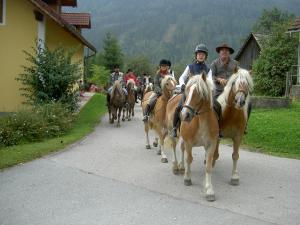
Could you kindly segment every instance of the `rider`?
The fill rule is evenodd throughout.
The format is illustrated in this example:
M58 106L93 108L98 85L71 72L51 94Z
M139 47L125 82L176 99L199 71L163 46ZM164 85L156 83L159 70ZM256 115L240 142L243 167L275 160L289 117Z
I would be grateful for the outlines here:
M162 94L161 85L160 86L162 79L165 77L163 76L169 75L168 70L168 60L162 59L159 64L159 69L156 74L154 78L154 93L151 94L149 102L146 106L144 115L143 120L145 122L147 122L150 114L155 105L156 102L158 97Z
M125 87L125 84L123 74L124 73L120 72L120 68L119 65L116 64L114 67L114 72L110 75L109 80L109 86L107 96L107 103L109 106L111 93L112 92L112 88L114 84L115 81L118 80L121 82L123 91L125 94L127 100L127 97L128 93Z
M171 68L171 64L172 66L171 61L168 60L168 68L169 74L175 78L175 74L173 70Z
M128 69L127 73L124 78L125 82L126 85L129 79L132 79L135 83L134 89L135 97L135 102L138 103L137 100L137 86L135 86L139 84L139 82L136 76L133 72L132 69Z
M206 58L207 60L208 54L208 50L205 44L200 44L198 45L197 45L194 52L195 54L195 62L187 66L185 70L179 79L179 83L181 87L182 95L182 97L178 104L178 105L175 110L173 121L173 128L171 132L171 137L177 137L177 130L180 125L180 112L182 109L182 107L186 97L184 93L185 87L185 85L190 77L195 75L204 72L207 74L209 72L209 68L205 63Z

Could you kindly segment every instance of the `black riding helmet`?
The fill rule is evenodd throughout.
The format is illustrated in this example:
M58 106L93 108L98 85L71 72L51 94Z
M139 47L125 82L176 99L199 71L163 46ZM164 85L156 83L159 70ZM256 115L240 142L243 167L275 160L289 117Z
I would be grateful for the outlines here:
M163 60L160 60L159 66L165 65L168 66L169 65L169 61L165 59L161 59Z
M207 59L208 55L208 50L205 44L201 43L202 44L197 45L194 52L195 54L195 56L198 52L202 52L205 53Z

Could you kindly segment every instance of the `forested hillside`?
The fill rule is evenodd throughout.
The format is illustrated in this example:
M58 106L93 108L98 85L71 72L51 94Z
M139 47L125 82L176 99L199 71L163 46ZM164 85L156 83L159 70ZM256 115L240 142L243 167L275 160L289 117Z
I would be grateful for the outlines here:
M170 59L174 62L188 63L192 57L192 52L196 44L201 42L206 43L210 51L210 60L217 56L213 49L221 42L225 41L232 45L237 51L243 40L249 33L254 23L260 15L263 9L269 9L275 6L284 11L288 11L296 15L300 16L300 0L189 0L83 0L78 0L78 8L74 11L86 11L92 13L92 29L84 32L84 34L100 51L102 47L102 41L105 33L109 31L115 34L119 40L125 54L130 56L143 54L148 56L153 62L157 62L158 58L165 57Z

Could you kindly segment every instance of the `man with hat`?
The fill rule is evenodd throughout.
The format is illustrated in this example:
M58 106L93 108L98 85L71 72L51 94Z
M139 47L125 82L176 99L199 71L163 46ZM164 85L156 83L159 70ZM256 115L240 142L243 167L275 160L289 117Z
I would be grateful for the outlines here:
M169 61L165 59L162 59L159 64L159 69L156 74L154 78L154 92L149 98L149 102L146 106L143 119L144 122L147 122L150 114L156 103L158 97L162 94L161 85L160 86L162 79L165 77L163 76L169 75Z

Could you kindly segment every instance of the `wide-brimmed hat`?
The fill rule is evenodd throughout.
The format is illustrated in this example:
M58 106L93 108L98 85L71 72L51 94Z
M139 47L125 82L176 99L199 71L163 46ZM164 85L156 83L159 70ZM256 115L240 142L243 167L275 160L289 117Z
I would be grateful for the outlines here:
M219 53L222 48L225 48L229 50L230 54L233 54L234 53L234 49L230 47L227 43L222 43L221 45L216 48L216 51Z

